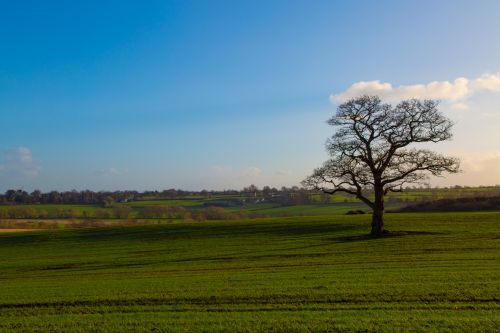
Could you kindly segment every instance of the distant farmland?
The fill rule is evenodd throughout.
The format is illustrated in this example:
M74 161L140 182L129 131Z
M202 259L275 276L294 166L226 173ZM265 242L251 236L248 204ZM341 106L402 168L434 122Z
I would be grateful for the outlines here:
M351 196L340 194L325 197L318 194L310 194L307 203L294 203L286 204L274 202L270 198L239 195L211 195L173 198L156 198L123 202L118 202L108 206L100 204L8 204L0 205L0 220L17 219L87 219L102 220L151 219L168 221L172 220L185 219L187 214L169 214L154 208L163 207L180 207L188 213L201 212L209 206L222 206L224 210L234 213L239 213L241 217L274 217L330 215L345 214L349 211L361 211L370 212L366 206ZM385 207L389 210L397 210L405 206L445 199L489 197L495 196L500 197L500 188L496 187L471 188L431 189L411 189L405 192L388 194Z

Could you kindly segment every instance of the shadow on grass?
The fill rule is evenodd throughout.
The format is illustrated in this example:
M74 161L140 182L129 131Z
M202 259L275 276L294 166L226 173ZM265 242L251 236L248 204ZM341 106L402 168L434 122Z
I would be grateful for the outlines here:
M81 242L85 244L92 242L104 242L116 240L129 241L154 241L206 239L233 237L266 237L271 236L288 237L322 235L356 230L359 226L326 221L307 223L302 223L298 220L286 222L280 221L248 223L232 222L189 224L136 226L123 226L100 228L78 229L65 230L65 232L51 231L36 232L27 234L8 234L0 235L0 248L15 245L27 245L40 244L48 242L64 242L74 244Z
M419 231L386 231L383 235L379 236L375 236L370 234L351 236L342 237L338 237L331 239L337 242L353 242L362 241L375 240L389 238L400 237L414 235L442 235L447 233L441 232Z
M87 239L96 240L122 239L125 240L139 240L158 241L178 239L204 239L225 237L229 236L234 237L261 236L302 236L321 235L358 229L355 225L351 225L327 222L319 222L312 224L303 224L296 221L288 223L277 222L261 223L244 223L240 224L237 220L229 223L225 222L220 223L214 222L207 224L202 223L198 224L151 226L132 227L114 228L90 229L80 231L73 237L83 240Z

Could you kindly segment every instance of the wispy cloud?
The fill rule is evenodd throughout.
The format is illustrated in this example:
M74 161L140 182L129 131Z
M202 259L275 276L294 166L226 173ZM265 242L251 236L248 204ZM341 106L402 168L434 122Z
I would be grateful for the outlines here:
M95 171L94 174L100 176L113 176L122 175L127 173L127 170L120 170L114 167L109 167L111 168L100 169Z
M461 167L464 172L454 175L450 175L446 178L435 179L433 183L441 185L453 185L457 184L468 185L489 185L500 184L500 151L480 152L462 151L464 152L454 152L453 156L459 156L461 160Z
M200 178L200 183L203 183L210 188L231 188L236 189L253 184L259 187L268 186L272 186L276 187L296 185L298 182L296 174L289 169L284 168L266 171L256 166L241 167L237 168L229 166L213 166L207 170L207 173Z
M494 152L478 153L474 154L469 152L464 156L462 158L463 162L462 163L464 168L471 172L484 172L488 171L495 170L494 175L500 175L500 152Z
M280 169L276 171L275 174L279 176L290 176L294 173L290 170L286 169Z
M209 170L200 182L204 182L206 186L214 188L218 187L227 188L242 188L243 186L247 186L251 184L259 184L263 182L266 177L261 168L255 166L251 166L239 168L235 168L231 166L217 165L209 168Z
M248 167L243 169L235 169L229 166L213 166L210 171L210 175L211 174L216 177L222 177L227 179L236 180L243 179L254 180L260 176L261 176L262 172L260 168L253 166Z
M32 153L31 149L24 147L16 147L4 151L3 154L2 159L0 162L0 172L6 174L10 177L23 178L33 178L38 176L41 169L39 162L34 159Z
M470 79L463 77L459 77L452 81L435 81L424 84L418 84L394 86L390 83L377 80L371 81L362 81L352 84L347 90L330 96L330 100L334 103L343 102L347 100L364 94L373 95L378 95L384 100L392 102L410 98L433 99L437 99L450 102L452 108L459 109L467 109L467 99L471 97L476 93L481 91L500 92L500 73L493 74L487 73L475 79Z
M241 175L241 177L248 178L254 178L258 177L262 175L262 171L260 168L256 167L249 167L245 169L244 169Z

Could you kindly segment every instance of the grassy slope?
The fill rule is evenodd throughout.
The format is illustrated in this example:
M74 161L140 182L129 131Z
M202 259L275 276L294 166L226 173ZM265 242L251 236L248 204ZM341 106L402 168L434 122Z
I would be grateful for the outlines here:
M387 223L390 230L414 231L406 235L374 240L352 237L366 232L369 216L301 217L264 220L183 224L140 227L51 231L17 234L0 234L0 331L14 330L101 331L229 331L379 330L404 331L494 331L500 324L500 213L442 213L438 214L389 214Z

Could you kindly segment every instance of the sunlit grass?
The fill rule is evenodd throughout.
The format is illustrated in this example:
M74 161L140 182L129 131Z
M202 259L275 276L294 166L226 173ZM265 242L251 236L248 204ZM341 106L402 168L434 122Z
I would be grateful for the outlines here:
M90 330L109 331L246 331L319 331L338 330L371 331L376 330L494 331L500 323L500 213L443 213L439 214L387 214L387 227L396 236L379 239L363 238L368 231L369 216L342 216L277 218L246 221L186 223L152 226L34 232L18 234L0 234L0 318L0 330L85 332Z

